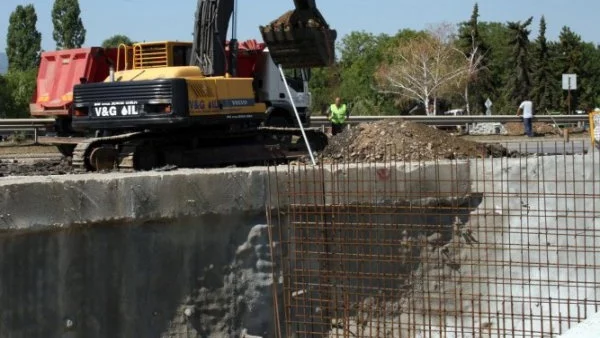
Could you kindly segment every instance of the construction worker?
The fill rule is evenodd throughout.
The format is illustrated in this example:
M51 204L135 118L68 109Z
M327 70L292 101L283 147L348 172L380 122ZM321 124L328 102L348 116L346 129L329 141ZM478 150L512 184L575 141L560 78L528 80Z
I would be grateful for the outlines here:
M528 137L534 137L534 133L532 125L532 121L534 116L533 105L532 101L528 100L524 100L518 108L516 116L520 116L522 115L525 133Z
M341 102L341 98L336 96L335 103L330 105L327 112L328 118L331 122L332 131L332 135L335 135L343 131L343 129L345 122L348 117L348 110L346 104Z

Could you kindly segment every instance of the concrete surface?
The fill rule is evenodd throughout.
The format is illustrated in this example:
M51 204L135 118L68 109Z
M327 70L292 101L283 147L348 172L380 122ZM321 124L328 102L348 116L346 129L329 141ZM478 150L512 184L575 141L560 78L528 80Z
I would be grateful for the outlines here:
M577 324L565 333L557 337L559 338L596 338L600 337L600 311L590 316L585 320Z
M270 179L268 169L179 170L175 172L14 178L0 179L0 336L19 337L213 337L238 336L242 333L264 337L271 336L275 327L272 292L274 283L280 284L280 268L272 263L271 249L279 258L279 246L269 247L266 208L325 201L329 203L419 202L458 198L474 193L482 194L465 224L479 242L495 243L493 252L487 247L467 246L458 238L451 243L449 255L461 263L459 273L448 272L446 267L427 254L418 273L424 280L413 291L412 313L430 313L444 309L441 314L397 318L403 322L412 321L419 330L410 332L413 337L494 337L525 328L557 333L573 324L558 319L562 313L594 314L594 304L569 303L558 306L520 301L518 296L565 297L597 300L594 282L600 281L598 270L582 265L566 270L559 263L600 259L591 249L583 256L549 254L544 250L527 252L510 248L529 245L564 246L566 238L578 246L591 245L590 237L564 230L577 226L579 230L600 228L597 195L600 190L600 156L596 155L518 159L497 159L404 166L357 166L327 169L323 178L310 169L303 170L307 183L291 182L287 167L279 167L276 178ZM481 267L479 256L491 254L513 262L509 265ZM464 328L472 334L457 335L450 332L431 334L431 327ZM489 281L510 278L523 281L502 287ZM300 194L289 200L285 192L291 183ZM477 295L486 301L482 303L463 295ZM542 315L549 320L530 320L531 315ZM283 192L279 196L269 193L269 187ZM526 225L530 232L525 235L519 230ZM496 316L474 316L481 311ZM560 185L553 183L553 178L563 179ZM358 189L370 194L351 194ZM546 283L550 276L556 283Z
M248 335L267 337L274 333L273 291L274 281L280 283L279 268L272 263L271 249L278 257L278 246L269 246L266 208L284 207L300 200L306 203L317 201L363 203L400 198L388 192L405 191L403 199L430 197L441 191L461 191L465 193L470 189L468 163L442 162L438 165L353 167L343 174L340 167L326 172L327 176L338 178L323 189L323 180L314 179L312 184L302 184L304 192L295 200L269 193L268 186L284 189L290 182L286 166L270 177L267 168L197 170L120 174L29 177L0 179L0 332L0 336L21 337L218 337ZM343 193L343 180L359 177L372 181L376 195L348 196ZM421 187L410 182L412 176L429 182ZM393 178L404 178L397 188L389 189ZM309 168L303 174L315 176L315 171Z
M500 159L472 160L470 164L471 193L482 193L482 199L467 218L466 223L458 226L452 238L439 247L426 243L420 245L420 266L413 272L411 289L395 299L374 295L354 304L353 308L369 308L369 313L361 314L360 310L346 321L337 318L333 320L345 326L331 330L330 337L350 335L373 337L460 337L465 338L486 337L554 337L599 310L600 302L597 289L600 282L599 256L596 244L600 241L600 155L595 152L585 156L534 157L527 159Z
M474 211L465 227L481 245L469 245L462 239L456 242L452 251L454 260L462 266L458 274L451 274L440 282L439 269L423 267L426 277L433 283L425 283L420 294L439 294L440 304L437 309L443 309L449 316L433 320L441 327L439 334L427 335L428 330L424 326L422 333L429 337L531 337L535 331L540 337L553 337L598 310L597 286L600 281L600 272L596 263L600 258L596 249L600 224L600 156L593 154L586 156L535 157L528 159L499 159L471 162L472 191L483 193L483 199L478 209ZM456 328L464 329L464 334L456 334ZM437 310L434 303L431 311Z

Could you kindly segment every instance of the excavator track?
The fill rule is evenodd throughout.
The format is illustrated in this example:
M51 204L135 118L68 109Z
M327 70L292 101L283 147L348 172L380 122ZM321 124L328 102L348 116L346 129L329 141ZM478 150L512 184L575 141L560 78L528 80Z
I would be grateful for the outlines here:
M150 170L165 166L185 167L189 168L198 167L214 167L243 164L257 164L269 162L283 162L301 157L307 154L307 150L299 128L273 127L260 127L253 132L216 136L215 134L199 136L195 133L176 135L166 133L138 132L129 133L112 136L91 138L77 144L73 153L72 164L76 172L105 171L133 172L143 170ZM306 128L305 134L309 140L312 151L320 151L327 145L327 136L317 128ZM277 141L273 141L272 136L297 136L296 142L287 144ZM199 144L195 147L189 147L194 137Z
M94 170L100 167L105 168L110 165L106 163L96 163L90 162L90 156L94 147L102 145L115 145L126 142L128 140L145 133L143 132L134 132L132 133L122 134L113 136L90 138L87 139L82 142L78 143L73 151L72 162L73 169L78 172L85 172Z

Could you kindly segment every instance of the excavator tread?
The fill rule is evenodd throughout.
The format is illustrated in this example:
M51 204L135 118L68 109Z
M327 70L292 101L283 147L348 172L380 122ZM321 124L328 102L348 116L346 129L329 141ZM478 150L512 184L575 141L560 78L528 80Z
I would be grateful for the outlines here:
M101 149L106 146L111 150L114 146L115 155L99 170L116 170L120 172L133 172L141 170L150 170L147 160L147 154L164 151L182 153L182 163L165 163L181 167L210 165L231 164L255 161L270 161L296 158L305 152L303 140L295 144L279 143L275 144L265 143L259 138L254 141L244 141L248 135L259 135L255 133L245 133L213 135L201 135L200 140L200 147L187 150L185 144L189 144L192 136L197 137L198 135L176 135L141 131L112 136L89 138L77 144L73 153L72 166L76 172L86 172L95 171L98 166L91 163L94 159L95 149ZM313 151L320 151L327 142L327 136L318 128L306 128L305 133L314 145ZM302 136L300 128L286 127L259 127L260 131L268 135L274 135L278 134ZM202 140L210 141L208 145L202 145ZM165 150L165 146L173 150Z
M93 147L99 144L111 144L122 143L131 138L144 134L144 132L132 132L134 133L129 133L111 136L101 137L89 138L77 144L73 152L72 161L72 168L78 172L85 172L91 170L90 166L86 161L87 157Z

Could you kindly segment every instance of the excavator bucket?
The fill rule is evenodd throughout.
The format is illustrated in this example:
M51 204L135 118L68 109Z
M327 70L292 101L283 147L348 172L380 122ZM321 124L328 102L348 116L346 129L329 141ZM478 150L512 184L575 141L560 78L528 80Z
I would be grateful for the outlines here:
M331 29L316 8L299 8L286 13L266 26L259 26L262 37L269 50L270 55L276 64L286 68L314 68L330 66L335 62L335 41L337 37L337 32Z

